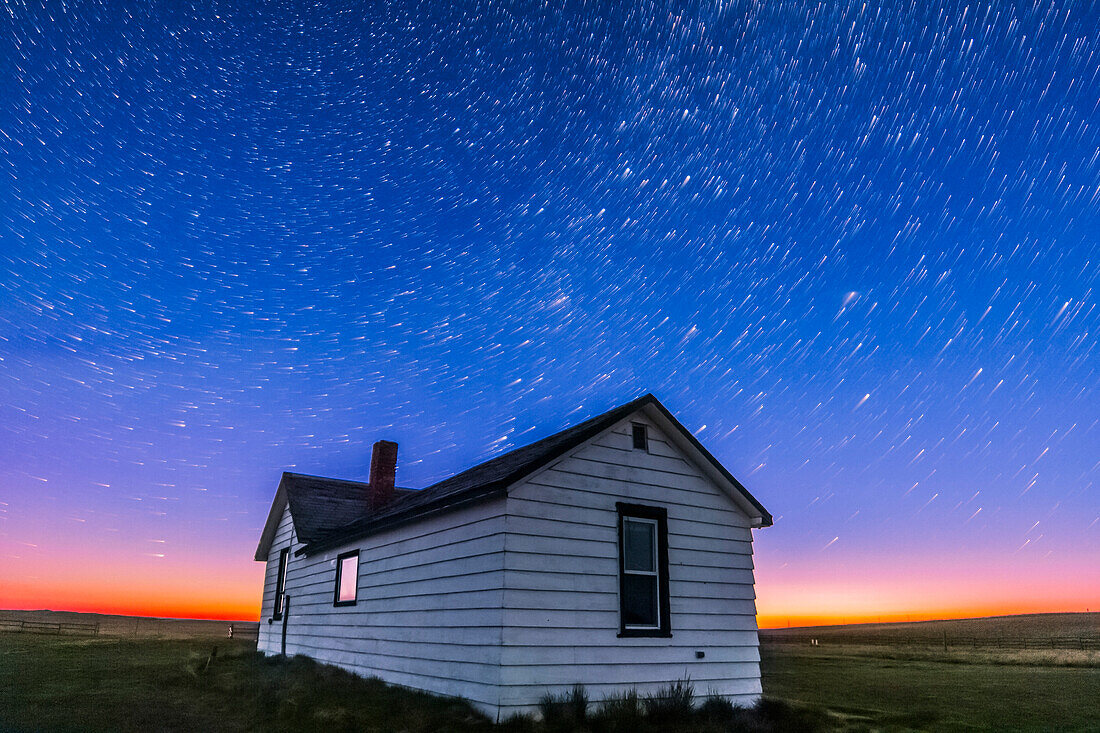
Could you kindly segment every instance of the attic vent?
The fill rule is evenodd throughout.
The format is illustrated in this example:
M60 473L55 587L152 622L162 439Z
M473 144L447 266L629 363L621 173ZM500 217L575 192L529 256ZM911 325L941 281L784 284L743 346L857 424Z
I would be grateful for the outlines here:
M633 448L639 450L648 450L647 433L647 427L643 424L632 424L633 444Z

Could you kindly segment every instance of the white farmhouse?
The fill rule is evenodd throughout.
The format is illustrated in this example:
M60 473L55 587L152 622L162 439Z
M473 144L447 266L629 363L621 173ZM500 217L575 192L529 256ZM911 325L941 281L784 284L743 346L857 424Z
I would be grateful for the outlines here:
M634 688L644 695L678 679L690 678L698 695L721 694L740 704L752 704L761 693L752 554L752 529L772 525L770 513L650 394L418 491L395 488L397 445L383 440L375 445L369 484L285 473L278 488L254 559L267 563L258 646L265 654L298 654L407 687L466 698L497 719L532 708L546 692L558 693L583 683L593 700Z

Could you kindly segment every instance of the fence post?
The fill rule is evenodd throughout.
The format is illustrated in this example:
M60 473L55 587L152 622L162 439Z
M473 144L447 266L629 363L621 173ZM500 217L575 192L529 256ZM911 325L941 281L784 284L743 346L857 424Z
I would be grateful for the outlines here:
M945 652L948 650L947 632L944 629L943 636L943 648Z

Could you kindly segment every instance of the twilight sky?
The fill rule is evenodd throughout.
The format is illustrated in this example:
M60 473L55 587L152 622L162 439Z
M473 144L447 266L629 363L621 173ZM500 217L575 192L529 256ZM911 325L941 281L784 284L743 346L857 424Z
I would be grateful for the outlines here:
M419 487L652 390L777 517L756 543L761 624L1098 608L1100 589L1100 18L1087 4L794 2L668 3L381 3L6 3L0 17L0 606L243 618L257 616L263 566L250 560L282 470L365 479L374 439L400 442L398 484Z

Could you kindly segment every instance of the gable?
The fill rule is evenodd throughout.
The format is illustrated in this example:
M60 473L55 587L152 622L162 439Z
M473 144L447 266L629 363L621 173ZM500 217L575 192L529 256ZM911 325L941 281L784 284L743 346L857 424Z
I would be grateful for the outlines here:
M645 406L580 444L558 459L538 469L515 484L524 488L523 495L536 498L543 484L567 486L571 481L562 482L561 472L574 476L578 487L595 480L604 491L618 482L625 498L632 496L631 488L646 484L650 491L663 485L673 494L685 489L701 497L700 491L711 493L722 499L713 507L734 511L740 518L735 521L739 526L762 527L771 524L771 518L724 468L714 467L716 462L698 443L684 438L682 426L671 422L662 411ZM634 447L633 427L637 425L645 428L647 447L643 449ZM554 479L542 478L548 471L560 474ZM647 500L660 500L649 493Z
M680 452L681 456L695 465L747 515L753 527L767 527L773 525L773 517L760 503L686 428L657 401L644 408L646 413L662 431L670 444L675 446Z

